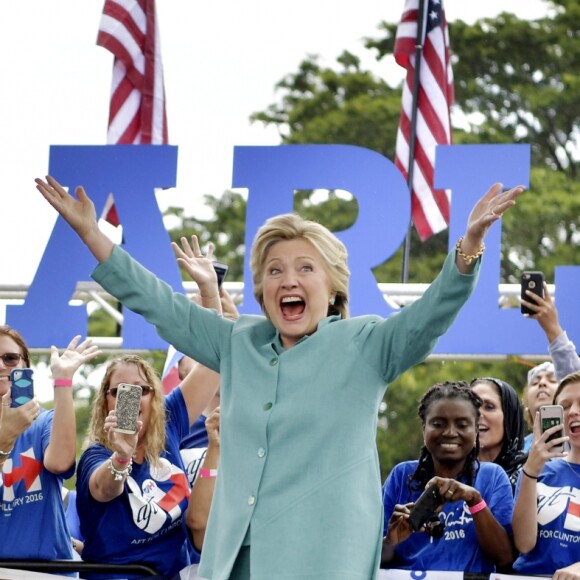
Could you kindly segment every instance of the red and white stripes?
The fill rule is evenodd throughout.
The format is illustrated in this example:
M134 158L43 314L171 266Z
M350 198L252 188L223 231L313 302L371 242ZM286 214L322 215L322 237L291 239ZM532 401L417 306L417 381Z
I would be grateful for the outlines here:
M454 98L452 69L450 60L449 37L444 11L440 0L425 0L425 32L419 78L419 87L412 192L412 218L419 235L423 240L446 228L449 222L450 199L447 191L433 189L436 144L451 144L451 127L449 110ZM401 118L397 136L395 163L408 180L409 150L410 146L413 82L415 71L415 50L419 0L406 0L402 21L397 29L394 53L397 62L408 70L403 89Z

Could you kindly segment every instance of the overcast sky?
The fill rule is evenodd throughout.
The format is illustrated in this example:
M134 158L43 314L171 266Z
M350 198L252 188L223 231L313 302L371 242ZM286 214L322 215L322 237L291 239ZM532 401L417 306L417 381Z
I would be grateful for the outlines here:
M377 27L381 20L398 22L404 5L404 0L295 0L288 4L269 0L157 0L164 67L170 144L179 146L178 187L165 193L159 201L162 209L173 204L201 212L201 198L205 193L219 194L230 187L233 145L278 145L277 131L248 123L250 114L265 108L276 100L274 86L284 75L294 72L307 54L320 54L322 64L331 65L344 48L360 55L364 54L362 37L379 35ZM103 0L19 0L5 3L0 24L0 51L3 71L0 98L0 168L3 192L0 263L0 284L30 284L56 217L34 188L33 178L47 174L49 145L105 145L113 56L95 44ZM513 11L521 17L537 18L546 12L546 4L540 0L444 0L448 20L462 19L471 22L480 17L496 15L501 10ZM389 62L374 63L370 54L362 63L382 75L393 75ZM5 314L0 307L0 323Z

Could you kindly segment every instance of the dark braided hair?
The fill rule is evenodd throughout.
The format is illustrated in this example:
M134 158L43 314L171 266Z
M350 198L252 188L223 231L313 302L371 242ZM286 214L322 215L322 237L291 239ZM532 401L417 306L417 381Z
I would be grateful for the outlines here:
M418 415L424 427L427 413L434 402L444 399L461 399L467 401L473 405L475 413L476 424L479 420L481 407L483 402L477 394L473 392L466 381L448 381L436 384L429 388L420 400L418 408ZM431 454L424 445L421 450L416 470L408 479L409 494L416 491L423 491L428 481L436 475ZM465 463L457 479L465 478L467 484L471 486L479 467L479 462L477 458L479 453L479 437L477 437L475 446L466 457Z

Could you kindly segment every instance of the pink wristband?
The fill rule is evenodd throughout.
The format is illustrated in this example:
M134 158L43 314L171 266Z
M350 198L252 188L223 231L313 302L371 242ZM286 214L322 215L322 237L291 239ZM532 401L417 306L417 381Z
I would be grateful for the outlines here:
M486 501L482 499L480 502L470 507L468 505L469 512L473 515L481 511L487 507L487 505Z
M54 387L72 387L73 384L72 379L54 379Z
M200 468L199 470L199 474L200 478L214 478L216 477L218 473L218 469L212 469Z
M131 462L131 458L129 458L125 460L120 459L120 458L116 452L114 452L114 457L118 464L122 465L126 465L130 463Z

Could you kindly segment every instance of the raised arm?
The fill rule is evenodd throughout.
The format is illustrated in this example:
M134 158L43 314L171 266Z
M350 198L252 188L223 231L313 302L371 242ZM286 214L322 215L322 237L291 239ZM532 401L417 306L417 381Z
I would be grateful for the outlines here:
M60 356L56 346L51 346L51 369L54 382L54 413L49 444L44 455L44 465L49 472L56 473L62 473L68 470L74 463L76 456L76 417L74 407L72 381L75 373L82 365L102 353L97 346L91 345L91 340L87 339L79 344L81 336L77 334Z
M220 420L220 408L216 407L206 420L206 428L208 435L208 448L203 462L198 472L198 476L192 488L186 515L186 523L192 537L194 547L201 552L214 492L220 455L220 436L219 432Z
M515 204L515 200L524 190L524 186L517 186L502 193L502 183L495 183L475 205L469 215L465 233L457 244L456 264L461 273L468 274L473 271L476 261L483 253L484 246L483 242L488 230L494 222L501 218L504 213Z
M45 181L39 178L35 179L37 189L50 204L67 222L79 236L83 242L100 263L104 262L112 253L114 245L112 241L99 229L94 204L85 192L82 186L77 187L75 191L76 198L71 195L51 176L47 176Z
M547 441L550 435L561 430L561 426L554 426L541 434L539 415L538 411L535 416L533 425L534 439L526 462L523 466L514 508L512 524L514 541L517 550L523 554L530 552L536 546L538 529L537 514L537 480L546 462L550 459L566 455L554 449L569 437L562 437Z
M544 332L548 341L550 354L554 367L557 380L560 381L570 373L580 371L580 360L573 342L569 340L566 333L560 325L557 308L549 292L548 286L544 282L544 297L542 298L527 290L528 300L522 300L523 304L529 308L533 313L523 315L537 321Z

